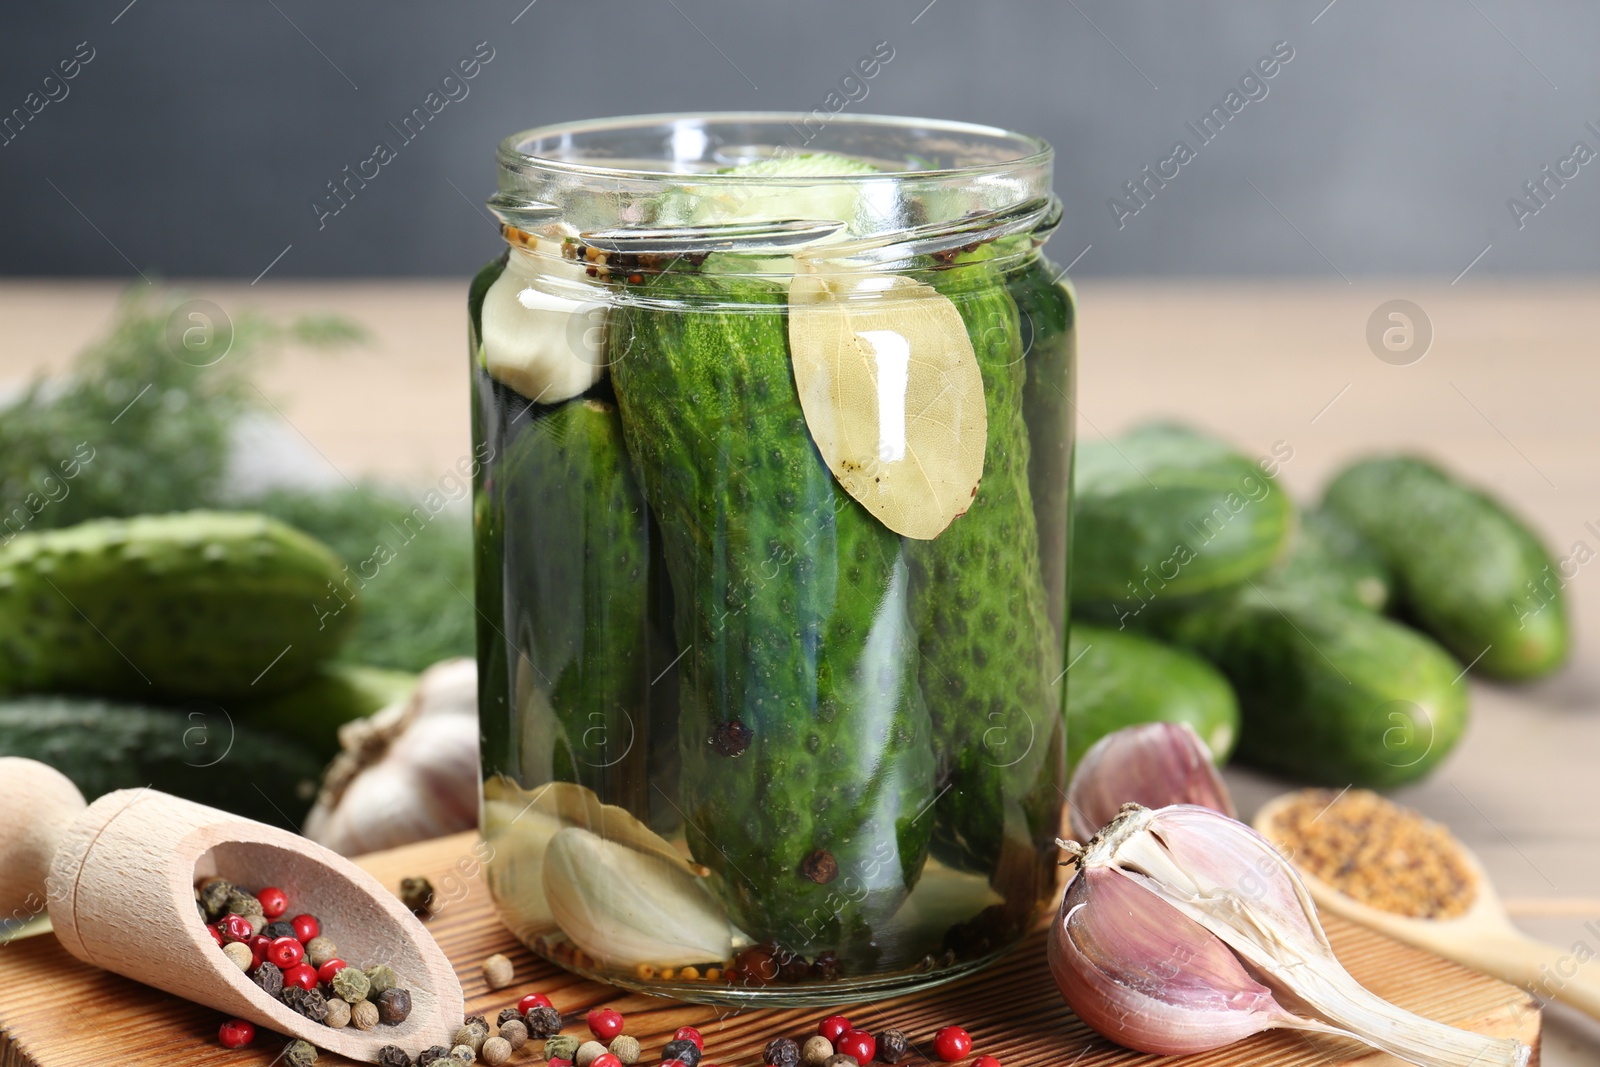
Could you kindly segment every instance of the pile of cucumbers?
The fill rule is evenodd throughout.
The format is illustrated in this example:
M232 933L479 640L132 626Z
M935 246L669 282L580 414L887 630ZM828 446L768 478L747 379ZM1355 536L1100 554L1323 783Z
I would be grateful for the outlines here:
M346 578L345 564L324 544L276 519L250 512L196 511L89 521L60 529L19 533L0 547L0 754L36 758L64 772L90 800L110 790L148 786L278 825L296 827L313 800L323 767L336 750L339 724L371 713L409 691L410 674L330 663L356 624L357 609L317 612Z
M1100 735L1139 721L1164 720L1191 722L1221 762L1234 750L1243 763L1309 783L1385 788L1416 780L1440 764L1463 733L1468 713L1468 672L1503 681L1533 680L1558 668L1568 653L1568 625L1556 563L1535 534L1503 505L1423 458L1400 454L1359 460L1335 475L1318 507L1300 513L1273 476L1293 452L1280 442L1273 454L1256 461L1191 428L1166 423L1141 426L1119 438L1081 444L1076 462L1072 641L1068 689L1069 759L1075 761Z

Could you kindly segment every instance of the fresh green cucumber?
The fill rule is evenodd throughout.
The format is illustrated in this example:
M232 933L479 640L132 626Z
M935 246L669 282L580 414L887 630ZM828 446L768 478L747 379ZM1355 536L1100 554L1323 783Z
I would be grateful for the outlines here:
M1384 561L1371 542L1340 516L1323 507L1304 512L1287 557L1278 569L1267 574L1263 580L1274 585L1319 595L1380 613L1388 606L1391 596L1391 580Z
M290 692L259 700L239 702L231 707L237 720L291 739L322 760L331 760L340 750L339 729L343 724L365 717L408 696L414 688L417 676L408 672L340 663L323 665L309 679Z
M1228 680L1203 658L1142 634L1076 622L1071 629L1066 720L1069 765L1074 768L1084 753L1102 737L1124 727L1151 722L1181 722L1189 724L1209 747L1219 766L1230 756L1239 734L1240 716L1238 701Z
M681 693L679 801L690 848L743 931L791 951L866 950L875 926L891 916L921 873L933 820L917 817L933 793L935 768L927 712L916 684L916 650L907 635L907 574L898 539L838 486L810 438L792 373L785 311L786 286L779 281L682 271L661 275L614 309L608 327L611 371L628 447L651 509L659 519L675 607Z
M1061 272L1045 258L1035 255L1007 276L1007 287L1017 305L1026 376L1023 392L1024 419L1030 435L1029 488L1037 525L1041 574L1048 601L1050 617L1059 637L1065 631L1070 590L1068 570L1071 529L1069 505L1072 493L1072 462L1075 419L1075 301L1069 284L1060 280Z
M1184 610L1157 616L1157 626L1167 638L1208 658L1231 680L1241 705L1242 727L1237 753L1240 761L1313 784L1386 788L1423 778L1449 753L1465 729L1469 695L1457 661L1429 638L1391 619L1329 598L1264 584Z
M515 697L522 736L516 739L523 782L571 780L594 790L602 800L645 818L650 801L646 766L648 718L648 545L646 508L630 466L615 405L599 399L575 399L541 411L510 445L501 471L506 537L502 550L509 616L505 626L525 666Z
M339 559L321 543L282 523L258 514L201 511L89 522L55 531L19 534L0 550L0 692L63 690L134 696L143 699L201 696L219 700L283 693L298 686L339 649L356 620L356 610L342 610L341 592L352 587Z
M1294 527L1294 509L1287 495L1259 465L1224 442L1193 429L1171 424L1149 424L1117 438L1081 443L1077 450L1072 553L1072 595L1074 604L1100 617L1126 618L1140 614L1148 603L1204 593L1235 584L1264 570L1284 552Z
M1477 671L1491 677L1512 680L1534 678L1558 668L1568 655L1569 635L1561 578L1552 557L1528 526L1487 493L1462 484L1431 462L1412 456L1388 456L1357 462L1338 475L1326 491L1324 505L1349 521L1375 545L1394 576L1399 609Z
M982 478L970 508L934 540L906 542L911 581L911 612L921 655L920 678L932 721L944 779L935 812L940 848L975 870L1011 880L1033 870L1058 829L1060 796L1064 775L1062 643L1049 615L1049 601L1041 574L1038 531L1029 483L1030 441L1023 410L1025 370L1016 305L980 251L933 277L933 286L954 303L966 324L983 379L988 431ZM1032 901L1027 894L1007 892L1008 900Z
M31 758L50 765L70 778L89 801L116 789L151 788L279 826L296 829L314 800L324 761L301 746L244 723L217 704L199 700L171 709L62 696L26 696L0 701L0 755Z

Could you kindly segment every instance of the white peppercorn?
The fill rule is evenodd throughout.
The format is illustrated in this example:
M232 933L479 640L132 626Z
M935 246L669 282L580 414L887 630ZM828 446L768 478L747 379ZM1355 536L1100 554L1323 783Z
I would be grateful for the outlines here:
M487 987L494 991L511 985L515 976L514 966L508 957L498 952L483 960L482 971Z
M351 1005L343 999L336 997L327 1001L327 1014L323 1023L332 1028L342 1028L348 1026L351 1020Z
M834 1048L828 1038L819 1034L813 1036L807 1040L802 1049L802 1062L809 1067L819 1067L834 1055Z
M253 963L253 955L249 946L241 942L233 942L223 946L222 950L225 956L242 971L248 971Z
M512 1047L508 1041L498 1036L489 1038L484 1042L481 1051L481 1057L484 1063L492 1067L498 1067L508 1061L511 1055Z
M522 1020L513 1018L503 1023L498 1027L498 1035L509 1043L513 1050L520 1049L529 1039L529 1034L525 1024Z
M609 1047L610 1052L626 1067L631 1067L639 1061L641 1054L641 1048L638 1040L630 1035L622 1034L613 1039Z
M315 968L319 968L330 959L336 958L338 954L337 946L330 938L319 936L312 939L305 944L305 959Z
M480 1050L488 1035L485 1027L469 1023L462 1026L455 1033L452 1039L452 1045L456 1047L466 1046L472 1049L474 1053Z
M458 1044L451 1049L451 1057L463 1064L469 1065L475 1063L477 1053L471 1045L463 1044Z
M573 1061L576 1067L588 1067L593 1060L607 1051L606 1046L597 1041L591 1040L582 1043L576 1051Z
M363 1001L351 1006L351 1017L350 1022L356 1029L364 1031L373 1029L379 1022L379 1014L377 1006L369 1001Z

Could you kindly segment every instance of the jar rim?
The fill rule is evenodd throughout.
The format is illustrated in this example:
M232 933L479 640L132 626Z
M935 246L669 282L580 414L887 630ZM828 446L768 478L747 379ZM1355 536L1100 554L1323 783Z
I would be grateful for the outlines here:
M841 133L868 131L910 133L921 131L949 137L966 137L973 148L984 144L997 154L993 158L921 168L880 169L871 173L783 177L784 184L831 184L897 178L932 179L977 176L1020 169L1049 168L1054 156L1052 146L1040 137L983 124L892 115L773 111L663 113L570 121L530 128L504 138L496 149L500 167L523 172L542 171L596 178L681 180L691 174L696 180L728 185L771 183L772 176L728 174L712 169L606 165L531 147L545 142L572 147L585 138L670 128L673 148L713 147L706 127L787 126L798 134L821 114L825 119L818 131L798 145L745 145L736 147L769 149L774 156L786 146L798 154L830 151L826 144L812 146L817 134L835 134L829 141L836 141ZM691 162L662 157L662 164ZM734 165L731 161L718 161L718 168ZM680 143L679 133L689 134Z

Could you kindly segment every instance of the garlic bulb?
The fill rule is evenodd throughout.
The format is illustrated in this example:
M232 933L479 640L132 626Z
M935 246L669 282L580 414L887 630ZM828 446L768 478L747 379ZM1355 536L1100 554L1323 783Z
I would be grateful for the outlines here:
M1236 814L1229 790L1216 769L1211 750L1188 723L1154 722L1123 728L1101 738L1084 754L1073 774L1067 796L1073 831L1086 840L1115 817L1125 802L1155 808L1176 804L1196 804L1232 817Z
M1108 1038L1138 1050L1161 1053L1201 1051L1221 1047L1259 1030L1282 1027L1346 1035L1423 1067L1526 1067L1531 1051L1517 1041L1463 1031L1404 1011L1364 989L1336 961L1304 885L1272 845L1242 823L1204 807L1177 804L1154 811L1131 804L1085 846L1061 841L1078 865L1048 942L1052 970L1066 1000L1086 1023Z
M479 787L476 664L468 658L439 663L422 673L409 699L340 728L342 752L330 766L316 804L309 814L304 829L305 836L344 855L356 855L471 829L477 825Z
M742 947L750 940L733 927L723 909L682 861L669 860L658 852L641 851L573 826L553 836L543 859L543 895L558 926L576 946L606 967L674 967L708 963L719 964L732 957L736 939Z
M513 247L503 273L489 286L481 308L482 359L490 376L527 397L545 403L559 402L584 392L602 376L606 363L603 333L605 306L572 298L557 292L580 292L587 283L584 265L562 259L558 242L528 236L538 255Z

